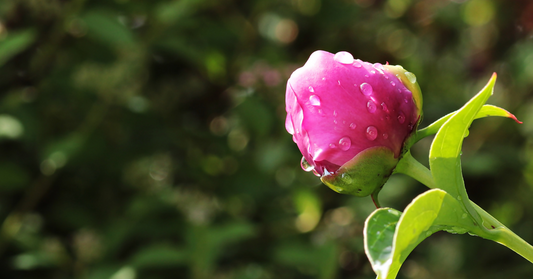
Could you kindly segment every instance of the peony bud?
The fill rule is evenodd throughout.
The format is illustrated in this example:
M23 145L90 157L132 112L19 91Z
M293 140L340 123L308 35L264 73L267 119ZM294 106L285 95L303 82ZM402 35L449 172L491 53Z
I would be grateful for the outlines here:
M336 192L361 196L366 196L378 191L392 173L398 161L406 151L404 147L406 141L416 129L421 118L422 97L414 75L401 67L370 63L357 60L348 52L340 52L334 55L324 51L314 51L304 66L295 71L288 80L286 94L286 128L303 155L302 168L307 171L313 171L327 185Z

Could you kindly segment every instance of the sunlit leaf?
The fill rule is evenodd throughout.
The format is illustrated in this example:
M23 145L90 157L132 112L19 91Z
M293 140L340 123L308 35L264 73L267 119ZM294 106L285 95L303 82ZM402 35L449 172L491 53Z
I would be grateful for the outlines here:
M506 110L502 108L496 106L490 105L484 105L476 115L474 119L478 119L491 116L505 117L510 118L521 124L522 122L518 120L515 116ZM417 132L415 142L423 138L437 133L444 123L450 119L457 111L448 114L445 116L434 122L425 128L422 129Z
M464 233L478 229L462 208L461 204L450 195L439 189L433 189L418 196L408 205L403 214L396 210L389 208L379 208L367 218L364 231L365 241L365 250L374 270L380 279L391 279L395 278L402 264L414 248L421 242L435 232L443 230L453 233Z
M475 117L492 93L496 78L495 73L484 88L451 117L446 121L437 134L431 146L429 158L430 168L436 184L436 187L444 190L462 202L467 211L480 225L481 223L480 217L471 204L467 195L462 175L460 156L463 141L464 137L468 135L468 129Z

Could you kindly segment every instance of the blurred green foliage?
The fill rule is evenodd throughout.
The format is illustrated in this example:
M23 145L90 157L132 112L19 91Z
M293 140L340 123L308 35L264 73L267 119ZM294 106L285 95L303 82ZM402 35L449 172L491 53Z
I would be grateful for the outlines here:
M236 278L249 279L284 278L375 278L363 250L362 229L364 220L374 208L370 199L338 195L320 184L317 178L300 170L300 153L284 128L284 84L292 71L303 64L312 51L319 49L335 52L345 49L364 61L399 64L416 74L424 95L426 124L458 108L479 90L494 71L499 74L494 96L488 102L515 112L524 125L503 119L476 120L465 143L463 158L467 188L472 199L529 242L533 242L533 62L533 5L532 1L476 0L343 0L237 1L192 0L116 1L4 0L0 2L0 251L0 278L102 278L123 279L146 278ZM422 243L411 255L400 272L399 278L533 278L533 265L500 245L469 236L438 233ZM402 210L424 187L404 176L393 176L381 194L382 204ZM413 154L426 163L429 140L414 146Z

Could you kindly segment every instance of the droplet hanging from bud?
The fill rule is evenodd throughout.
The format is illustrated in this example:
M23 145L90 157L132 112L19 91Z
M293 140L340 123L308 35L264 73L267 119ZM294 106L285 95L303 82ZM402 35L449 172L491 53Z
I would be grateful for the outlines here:
M305 158L306 157L302 157L301 162L301 166L304 171L309 172L315 169L314 168L311 164L309 164Z

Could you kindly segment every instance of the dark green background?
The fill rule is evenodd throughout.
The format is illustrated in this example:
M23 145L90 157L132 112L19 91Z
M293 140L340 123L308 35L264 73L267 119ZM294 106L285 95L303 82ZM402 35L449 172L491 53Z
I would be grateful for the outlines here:
M533 240L533 1L478 0L463 1L359 0L181 0L177 1L103 0L0 0L0 16L0 278L110 278L114 279L155 278L236 278L249 279L284 278L375 278L363 250L362 230L365 219L374 209L371 199L337 195L299 167L300 153L284 128L284 98L286 78L315 50L348 51L364 61L399 64L416 74L424 95L425 125L458 108L486 84L493 71L499 73L495 93L488 103L505 107L525 122L521 126L508 119L486 119L475 121L465 142L463 157L465 180L471 198L529 242ZM398 278L533 278L533 265L499 244L466 235L453 235L442 232L433 235L412 252ZM405 176L393 176L381 194L382 204L401 210L426 187ZM426 164L430 138L414 146L414 155Z

